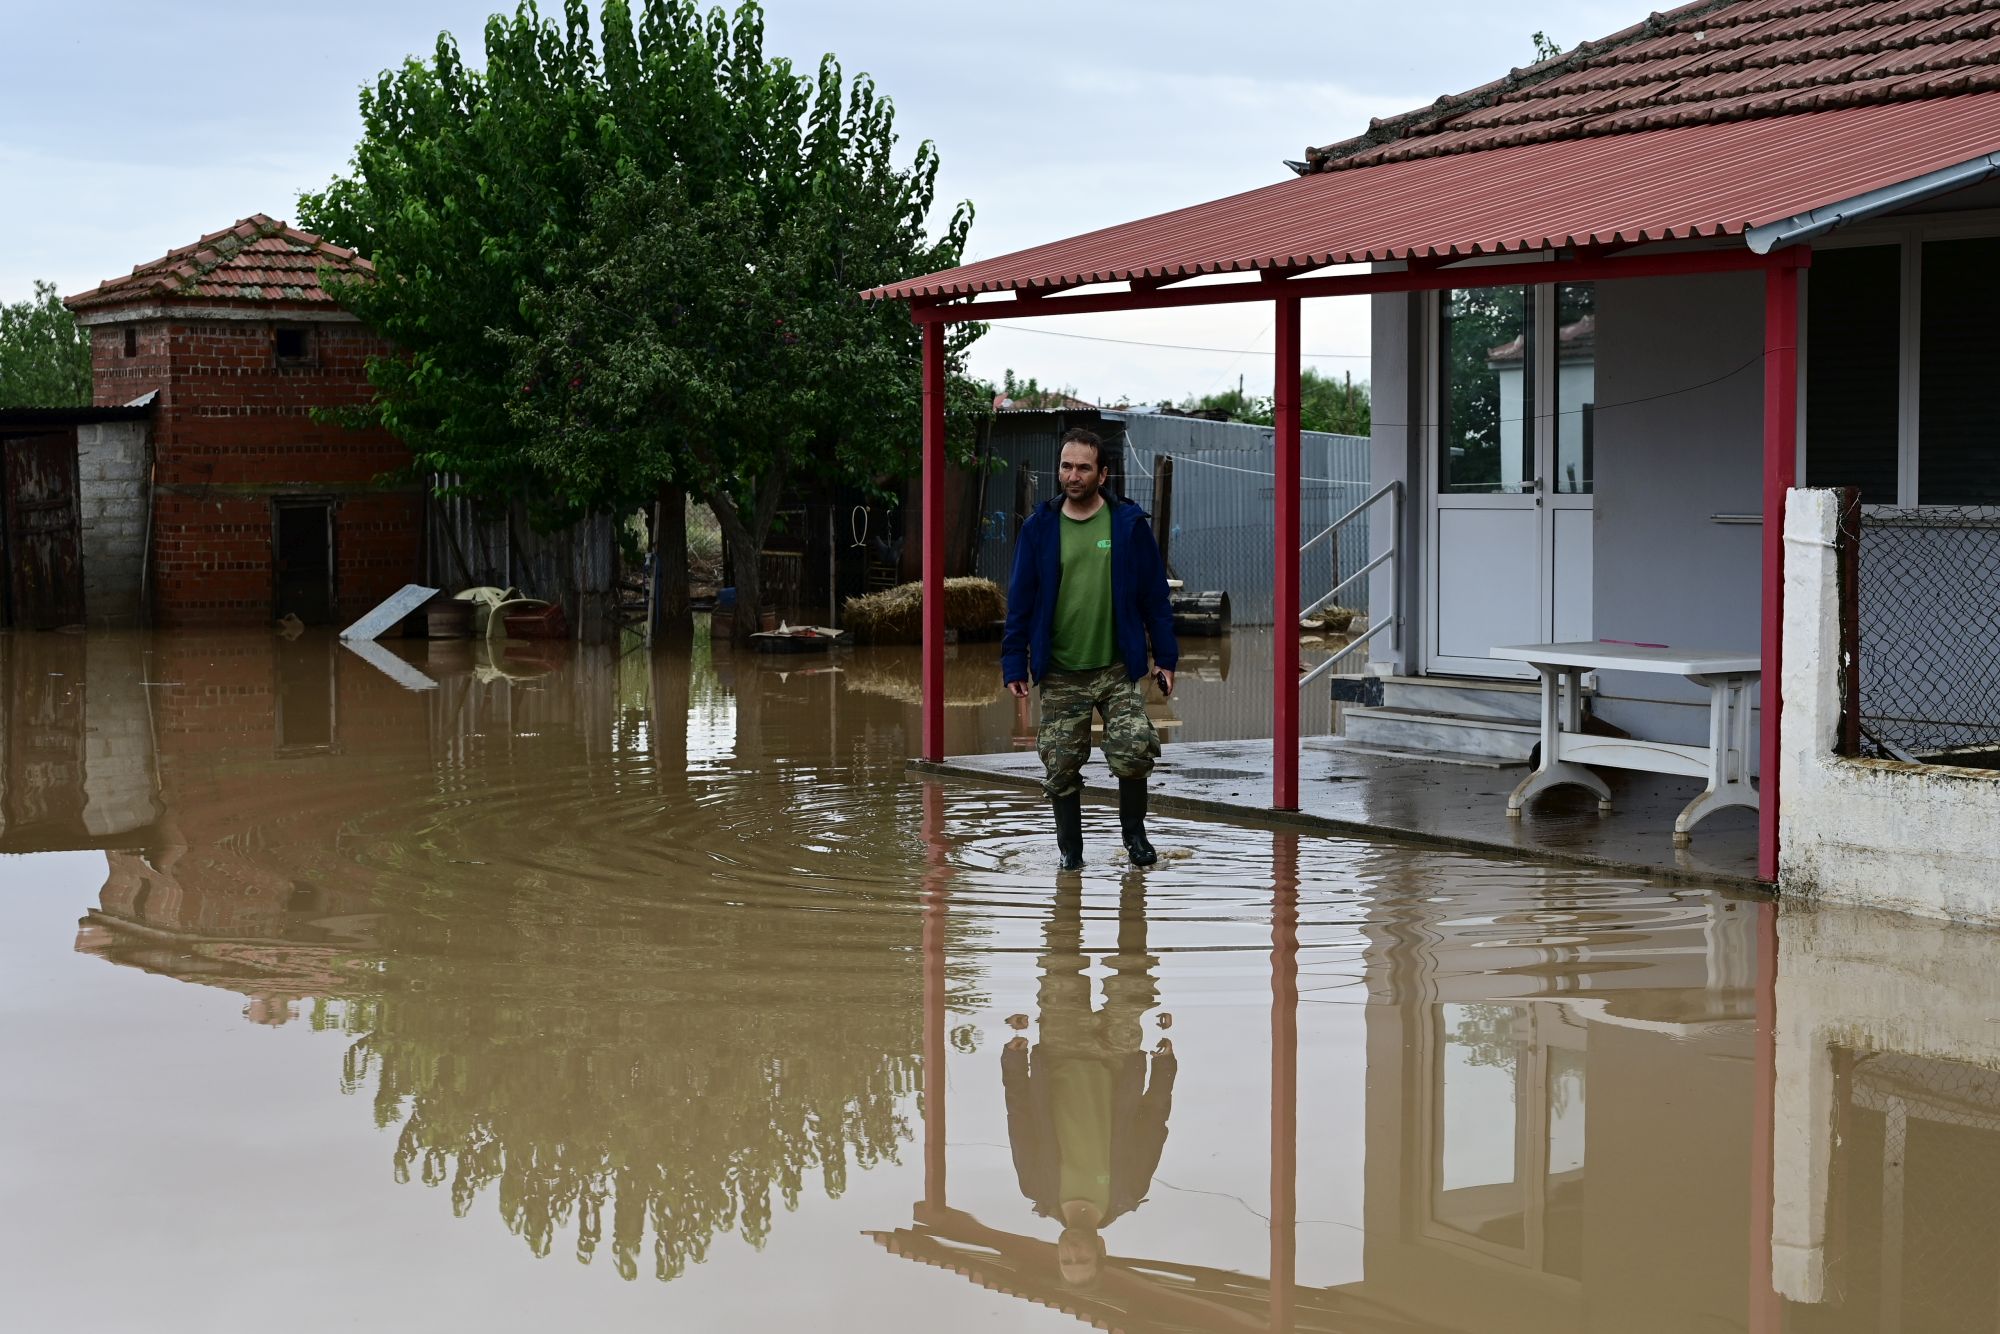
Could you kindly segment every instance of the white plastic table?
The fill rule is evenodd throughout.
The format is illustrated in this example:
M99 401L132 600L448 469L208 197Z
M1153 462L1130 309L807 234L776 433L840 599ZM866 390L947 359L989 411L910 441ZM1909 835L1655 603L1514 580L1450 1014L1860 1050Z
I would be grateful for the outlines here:
M1600 811L1610 809L1609 786L1585 764L1706 778L1706 788L1684 807L1674 822L1674 843L1685 846L1696 823L1718 810L1735 806L1758 808L1758 794L1749 776L1750 689L1760 680L1761 664L1758 655L1582 641L1496 647L1492 657L1529 663L1542 679L1540 765L1516 786L1508 799L1507 816L1518 819L1527 803L1539 792L1568 783L1584 787L1598 795ZM1699 746L1590 735L1582 731L1582 674L1594 670L1679 674L1710 692L1710 744Z

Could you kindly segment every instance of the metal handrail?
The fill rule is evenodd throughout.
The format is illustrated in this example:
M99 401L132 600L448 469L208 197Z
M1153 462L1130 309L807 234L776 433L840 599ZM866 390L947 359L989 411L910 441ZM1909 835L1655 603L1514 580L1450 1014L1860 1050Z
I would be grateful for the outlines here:
M1320 542L1325 540L1340 528L1388 493L1401 491L1402 482L1398 479L1386 483L1361 502L1336 519L1317 535L1302 545L1300 551L1301 558Z
M1382 631L1400 627L1402 618L1400 564L1403 483L1399 479L1386 483L1300 547L1301 557L1384 498L1393 496L1392 519L1387 549L1342 580L1334 588L1300 612L1301 618L1309 616L1334 603L1339 596L1358 581L1386 564L1394 566L1395 577L1391 578L1391 605L1388 616L1378 617L1371 615L1369 628L1300 677L1299 685L1301 689L1330 673L1336 665L1363 648Z

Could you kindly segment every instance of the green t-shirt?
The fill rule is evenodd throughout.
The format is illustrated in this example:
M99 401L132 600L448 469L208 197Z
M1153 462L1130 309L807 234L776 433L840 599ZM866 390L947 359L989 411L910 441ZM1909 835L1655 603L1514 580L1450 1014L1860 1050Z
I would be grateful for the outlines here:
M1110 1209L1112 1158L1111 1150L1113 1085L1112 1072L1101 1060L1070 1057L1053 1060L1051 1073L1053 1116L1059 1155L1059 1202L1087 1201L1096 1207L1101 1219Z
M1061 577L1054 620L1051 659L1053 669L1068 672L1096 671L1112 664L1116 659L1111 589L1112 532L1110 506L1107 500L1089 520L1076 520L1058 510L1061 527Z

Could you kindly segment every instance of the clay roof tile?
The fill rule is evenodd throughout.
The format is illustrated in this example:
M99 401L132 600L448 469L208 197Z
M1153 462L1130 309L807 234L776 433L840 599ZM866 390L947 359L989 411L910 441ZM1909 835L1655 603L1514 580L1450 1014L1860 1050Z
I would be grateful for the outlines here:
M1931 97L2000 86L2000 4L1985 0L1696 0L1597 41L1404 115L1377 119L1365 134L1306 152L1312 170L1329 170L1525 143Z
M371 276L374 267L351 250L329 244L315 236L260 213L178 248L157 259L134 267L130 274L105 281L96 288L65 299L72 311L126 305L150 305L165 301L260 303L279 301L335 305L334 298L320 283L323 270L356 277Z

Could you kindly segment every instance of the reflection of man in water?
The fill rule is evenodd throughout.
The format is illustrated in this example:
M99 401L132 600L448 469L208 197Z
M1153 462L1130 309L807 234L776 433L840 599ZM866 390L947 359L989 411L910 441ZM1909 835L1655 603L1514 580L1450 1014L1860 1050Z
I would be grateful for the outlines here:
M1064 1281L1081 1288L1094 1285L1106 1250L1098 1230L1144 1202L1163 1150L1177 1064L1170 1040L1161 1037L1150 1059L1143 1051L1143 1016L1157 1004L1156 957L1147 953L1143 892L1135 875L1121 895L1117 951L1105 960L1113 972L1104 982L1105 1008L1093 1010L1088 958L1082 951L1081 888L1060 887L1046 934L1038 996L1040 1040L1030 1051L1026 1038L1015 1036L1001 1053L1008 1131L1020 1187L1040 1215L1062 1220L1057 1257ZM1016 1029L1028 1026L1025 1014L1009 1020ZM1169 1028L1171 1017L1162 1013L1158 1025Z

